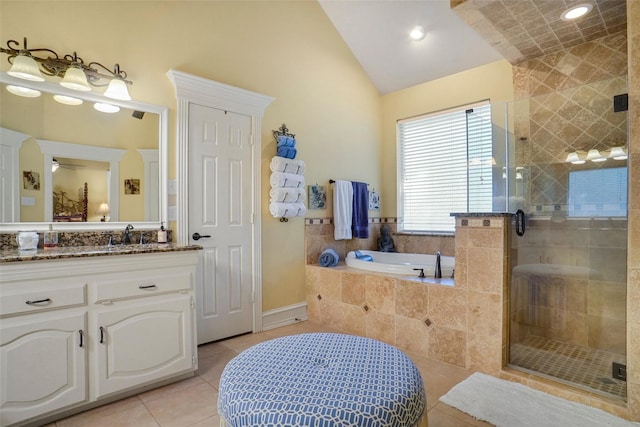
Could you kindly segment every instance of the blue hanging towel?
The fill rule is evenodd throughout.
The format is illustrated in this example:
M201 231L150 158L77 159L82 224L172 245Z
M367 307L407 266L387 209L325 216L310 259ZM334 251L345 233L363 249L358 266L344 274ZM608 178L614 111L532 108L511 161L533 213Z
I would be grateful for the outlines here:
M369 201L367 184L365 183L352 181L353 191L352 227L352 236L355 238L368 238L369 236L368 209Z

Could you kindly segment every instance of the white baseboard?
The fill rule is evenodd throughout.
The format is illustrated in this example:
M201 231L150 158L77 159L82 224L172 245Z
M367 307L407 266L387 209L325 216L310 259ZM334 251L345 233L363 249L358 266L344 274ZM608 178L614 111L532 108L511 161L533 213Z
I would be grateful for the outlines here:
M262 320L263 331L272 329L292 324L300 321L307 320L307 303L305 302L295 304L264 312L263 311Z

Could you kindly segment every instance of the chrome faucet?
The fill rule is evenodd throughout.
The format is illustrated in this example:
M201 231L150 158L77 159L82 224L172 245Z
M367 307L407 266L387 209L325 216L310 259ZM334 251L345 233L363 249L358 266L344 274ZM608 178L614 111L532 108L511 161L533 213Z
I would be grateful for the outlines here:
M129 244L131 243L131 239L130 230L134 229L134 227L130 224L128 224L125 229L125 231L123 235L123 244Z
M436 256L435 274L435 278L437 279L441 279L442 278L441 263L441 255L440 251L437 251Z

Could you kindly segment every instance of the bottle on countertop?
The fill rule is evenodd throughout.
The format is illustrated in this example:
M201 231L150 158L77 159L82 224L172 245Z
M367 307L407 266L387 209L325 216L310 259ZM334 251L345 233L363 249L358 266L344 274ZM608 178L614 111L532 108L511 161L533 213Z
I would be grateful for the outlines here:
M158 243L167 243L167 232L164 227L163 223L161 223L161 226L159 232L158 230L157 239Z

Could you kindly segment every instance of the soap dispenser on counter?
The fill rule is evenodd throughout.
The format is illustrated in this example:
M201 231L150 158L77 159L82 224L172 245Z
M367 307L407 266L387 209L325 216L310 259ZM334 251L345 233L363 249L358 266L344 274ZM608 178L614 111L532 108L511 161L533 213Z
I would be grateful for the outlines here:
M167 232L164 227L163 223L161 223L161 225L160 229L157 234L157 239L158 243L167 243Z

